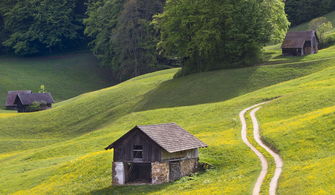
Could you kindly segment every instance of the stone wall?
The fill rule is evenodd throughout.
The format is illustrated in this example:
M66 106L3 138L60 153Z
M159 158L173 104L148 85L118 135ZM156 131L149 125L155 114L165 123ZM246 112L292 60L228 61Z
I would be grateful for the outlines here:
M123 162L113 162L112 169L112 184L115 185L121 185L125 184L125 167Z
M180 161L180 165L181 177L187 176L193 173L197 170L198 163L198 159L188 159Z
M164 183L169 182L169 163L167 162L161 162L163 163L157 162L153 162L152 164L151 162L152 170L152 184L160 184Z

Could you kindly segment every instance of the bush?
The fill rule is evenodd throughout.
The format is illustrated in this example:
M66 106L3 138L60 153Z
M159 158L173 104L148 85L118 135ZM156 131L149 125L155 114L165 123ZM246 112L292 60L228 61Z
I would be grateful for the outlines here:
M41 102L36 101L31 104L33 105L28 106L27 109L28 112L33 112L43 110L47 107L47 103L45 101L41 101Z
M320 48L325 48L335 44L335 33L330 33L332 34L326 34L323 42L321 43L320 44Z
M318 17L320 18L313 19L309 24L309 28L310 30L314 30L316 31L319 38L320 44L321 45L319 45L321 49L330 46L332 43L333 45L333 36L329 35L328 33L333 30L333 27L332 22L330 22L327 18L323 17Z

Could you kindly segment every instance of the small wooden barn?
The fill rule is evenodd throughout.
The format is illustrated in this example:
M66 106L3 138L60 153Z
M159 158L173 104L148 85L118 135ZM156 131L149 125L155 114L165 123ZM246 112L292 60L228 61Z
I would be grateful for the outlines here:
M299 32L288 32L283 43L281 47L282 49L282 54L285 56L302 56L310 54L314 54L318 52L319 43L319 39L316 33L316 31L301 31Z
M31 112L40 110L44 110L48 109L52 107L52 103L54 103L54 100L51 94L49 93L39 93L21 94L21 93L17 95L14 102L16 105L18 112ZM39 106L37 107L32 107L34 106ZM36 104L38 105L33 105Z
M189 175L197 170L199 157L198 156L198 148L206 147L208 146L173 122L166 124L141 126L137 126L124 135L106 148L106 150L114 148L114 158L112 176L112 182L114 185L118 185L138 183L159 184L176 180L184 176Z
M5 105L6 109L11 110L15 110L17 109L17 105L14 103L17 95L20 94L30 94L33 92L30 90L19 90L17 91L8 91L8 93Z

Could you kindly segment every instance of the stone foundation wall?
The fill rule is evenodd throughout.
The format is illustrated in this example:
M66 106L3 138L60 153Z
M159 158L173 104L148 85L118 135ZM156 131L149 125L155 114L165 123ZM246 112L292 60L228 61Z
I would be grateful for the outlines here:
M181 177L187 176L192 174L192 173L196 172L198 164L198 159L188 159L180 161L180 165Z
M152 184L160 184L164 183L169 182L169 163L167 162L161 162L163 163L157 162L153 162L152 164L151 162L152 176Z
M125 184L125 167L123 162L113 162L112 169L112 184L115 185L121 185Z

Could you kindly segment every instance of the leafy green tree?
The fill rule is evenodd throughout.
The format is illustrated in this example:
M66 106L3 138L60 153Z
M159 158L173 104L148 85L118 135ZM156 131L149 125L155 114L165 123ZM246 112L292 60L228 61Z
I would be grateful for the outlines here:
M316 18L310 21L308 25L310 30L317 30L320 26L321 25L324 23L326 23L330 21L325 17L319 17L317 18Z
M47 93L47 91L45 85L41 85L39 91L39 93Z
M330 40L327 36L327 33L333 30L333 24L327 18L323 17L318 17L320 18L313 19L309 24L310 31L311 30L315 30L317 33L320 43L320 48L324 48L328 46L332 43L334 42L332 37Z
M3 43L3 45L13 50L14 53L18 55L31 55L40 53L51 52L55 50L63 50L74 45L79 41L83 41L83 26L80 16L83 12L80 8L80 3L84 5L85 1L81 0L56 0L58 1L50 0L22 0L20 1L13 1L8 9L3 10L2 14L4 23L4 28L8 34L8 38Z
M8 33L5 28L5 22L4 17L5 19L5 13L15 5L16 1L14 0L1 0L0 3L0 53L4 52L5 49L2 43L8 38Z
M153 22L161 32L161 39L158 45L160 51L170 58L179 58L182 62L183 67L181 74L187 74L191 73L238 66L252 65L260 60L263 46L270 41L277 41L283 38L287 30L289 24L285 16L283 3L279 0L218 0L207 1L199 0L168 0L163 13L158 15Z

